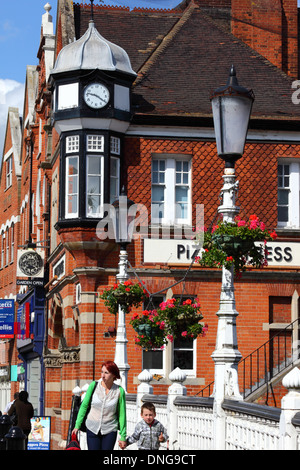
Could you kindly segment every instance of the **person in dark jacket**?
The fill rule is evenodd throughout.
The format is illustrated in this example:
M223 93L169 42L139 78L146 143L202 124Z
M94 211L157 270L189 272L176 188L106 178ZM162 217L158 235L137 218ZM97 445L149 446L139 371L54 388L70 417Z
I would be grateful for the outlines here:
M34 414L33 406L28 400L28 391L21 391L19 394L19 398L15 400L8 412L8 415L11 416L16 413L17 418L17 422L16 426L20 427L23 431L26 436L26 444L28 439L28 436L31 430L31 421L30 421Z

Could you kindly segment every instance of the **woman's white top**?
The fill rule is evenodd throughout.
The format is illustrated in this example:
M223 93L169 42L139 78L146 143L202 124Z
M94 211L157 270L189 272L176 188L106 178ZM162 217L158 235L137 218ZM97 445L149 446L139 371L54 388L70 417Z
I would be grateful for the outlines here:
M117 409L119 397L120 395L119 386L114 383L108 393L106 395L106 388L102 386L99 380L92 398L91 407L90 411L87 417L86 424L87 429L96 434L100 432L104 435L118 430L118 424Z

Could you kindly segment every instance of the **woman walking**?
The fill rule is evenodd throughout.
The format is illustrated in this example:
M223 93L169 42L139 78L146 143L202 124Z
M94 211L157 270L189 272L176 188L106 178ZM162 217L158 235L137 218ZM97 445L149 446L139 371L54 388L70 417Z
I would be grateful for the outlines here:
M114 383L115 380L120 378L119 370L116 364L112 361L107 361L102 364L101 379L97 382L93 381L90 385L87 391L84 399L80 407L73 432L77 433L85 421L87 436L87 445L89 450L113 450L116 442L118 430L120 431L120 446L124 446L126 439L126 407L125 392L123 388Z
M34 410L32 404L28 400L28 391L21 391L18 398L14 401L8 412L8 415L11 416L15 414L17 418L16 426L20 427L23 431L26 436L26 447L27 449L28 436L31 430L31 419L34 414Z

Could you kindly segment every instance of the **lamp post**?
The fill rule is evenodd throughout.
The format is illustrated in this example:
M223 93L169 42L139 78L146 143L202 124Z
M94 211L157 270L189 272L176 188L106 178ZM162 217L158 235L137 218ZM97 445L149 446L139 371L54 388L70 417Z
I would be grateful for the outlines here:
M240 209L235 204L238 185L235 174L235 163L243 154L251 111L254 98L253 92L239 86L234 68L232 65L228 80L226 85L217 89L211 97L217 148L218 155L225 161L225 168L223 178L224 184L221 191L222 202L217 211L223 215L224 222L233 222ZM222 284L219 309L217 313L218 319L218 326L216 348L212 355L215 365L214 400L214 409L216 428L216 442L224 442L225 427L224 423L222 405L224 398L242 400L239 390L237 367L242 356L238 349L236 321L238 314L235 303L233 265L230 270L223 267L222 272Z
M128 262L127 245L131 242L134 225L135 212L130 210L134 204L134 202L128 199L123 187L119 198L112 204L115 211L113 219L115 231L116 242L120 245L119 264L119 271L116 277L120 283L124 283L128 278ZM128 374L130 367L127 361L127 344L128 340L126 334L126 312L119 304L118 315L118 322L116 338L115 356L114 361L119 367L122 386L127 393L127 388Z

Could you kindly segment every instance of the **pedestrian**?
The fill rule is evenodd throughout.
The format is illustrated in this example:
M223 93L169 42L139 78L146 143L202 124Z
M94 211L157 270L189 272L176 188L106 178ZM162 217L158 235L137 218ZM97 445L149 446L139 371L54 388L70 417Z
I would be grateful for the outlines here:
M28 400L28 391L21 391L19 394L19 398L16 399L8 411L8 415L11 416L15 414L17 419L16 426L20 427L23 431L26 436L26 447L27 449L28 436L31 430L31 419L34 414L34 410L32 404Z
M161 443L169 439L166 431L164 427L159 421L155 419L156 415L156 412L154 404L150 402L145 402L141 408L141 416L142 420L136 425L134 432L130 437L127 437L126 441L125 446L120 443L120 447L123 449L127 446L132 444L137 441L138 450L158 450Z
M7 415L9 410L16 399L19 398L19 392L15 392L17 393L14 393L14 400L8 403L5 408L3 412L4 415Z
M115 379L120 379L120 373L117 365L112 361L107 361L102 364L101 377L99 381L93 381L90 385L87 391L84 399L80 407L73 432L78 433L85 421L88 450L113 450L116 442L118 429L120 433L120 445L125 445L126 435L126 405L125 392L123 388L114 383Z

